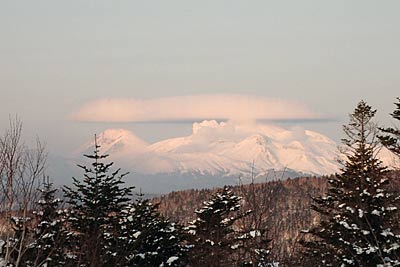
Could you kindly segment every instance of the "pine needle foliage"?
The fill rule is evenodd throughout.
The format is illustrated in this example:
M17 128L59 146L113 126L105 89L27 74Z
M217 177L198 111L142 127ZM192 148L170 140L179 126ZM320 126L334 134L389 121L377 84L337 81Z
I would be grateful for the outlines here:
M61 266L65 265L65 261L63 248L64 218L64 212L62 209L62 201L60 198L56 197L57 189L53 188L53 185L47 177L47 182L45 178L44 181L43 186L40 190L41 196L37 204L39 208L34 212L36 225L33 231L32 241L27 252L27 261L26 259L27 266Z
M144 199L141 194L136 200L125 207L120 214L121 238L120 242L126 250L126 266L139 266L143 267L162 266L172 266L176 267L185 266L185 254L186 250L182 243L183 239L183 235L180 226L170 222L170 221L159 214L158 209L159 204L152 204L149 199Z
M381 128L379 129L381 130L383 135L379 135L378 137L384 146L387 148L399 157L400 157L400 130L398 127L394 126L393 127ZM391 115L395 120L400 121L400 98L397 98L398 102L394 104L396 105L396 107L394 111Z
M379 147L379 143L376 137L377 127L373 120L376 112L362 100L350 116L350 122L342 128L346 136L343 140L344 147L342 151L345 156L341 173L328 179L329 187L326 195L314 198L312 209L321 215L321 221L307 232L314 238L311 242L304 242L306 248L305 257L307 261L302 266L328 266L387 267L400 265L399 256L400 242L399 223L396 218L399 206L399 198L387 189L387 170L376 156Z
M100 147L95 139L95 149L92 155L83 155L92 161L91 166L78 165L84 172L82 181L73 177L73 183L74 187L64 186L64 193L70 206L70 211L67 217L67 221L70 231L68 238L69 251L68 255L71 263L77 266L90 266L94 267L107 266L117 266L116 260L118 256L117 248L112 248L108 246L110 239L115 239L119 237L116 229L118 224L118 216L116 216L131 199L133 187L123 187L124 182L122 179L127 173L120 174L120 169L111 172L112 163L104 163L103 161L109 155L102 155L99 151Z
M190 249L189 254L190 261L189 266L213 266L218 267L223 266L239 266L243 263L245 267L247 263L244 258L239 265L240 259L235 258L234 254L237 254L237 250L242 248L246 240L257 236L260 232L254 231L247 233L243 233L236 227L235 222L251 213L251 211L240 213L240 206L241 197L235 195L230 188L226 186L211 196L209 200L205 202L203 207L195 211L197 218L189 224L186 228L188 235Z

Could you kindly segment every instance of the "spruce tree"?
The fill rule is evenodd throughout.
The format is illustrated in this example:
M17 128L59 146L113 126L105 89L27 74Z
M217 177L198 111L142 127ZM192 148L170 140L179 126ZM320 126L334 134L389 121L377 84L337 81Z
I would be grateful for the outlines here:
M67 221L70 231L67 237L69 264L76 266L90 266L94 267L107 266L118 266L116 261L119 257L118 251L119 247L110 247L111 240L117 239L119 234L117 230L119 222L117 215L127 203L130 199L133 187L121 187L124 183L122 179L127 173L120 174L120 168L111 173L112 163L104 163L103 161L109 155L102 155L99 151L100 147L95 140L95 149L92 155L85 155L85 157L93 161L90 167L77 165L84 170L83 180L73 178L73 187L64 186L64 192L70 207L70 211L67 217Z
M143 267L164 266L184 266L185 257L185 250L182 244L183 236L179 226L162 217L158 211L158 204L153 204L147 199L143 199L141 195L135 201L124 208L121 213L121 243L125 249L126 266L139 266Z
M194 221L190 222L186 229L188 233L188 239L190 249L189 254L189 266L211 266L216 267L225 266L245 266L250 263L243 259L238 259L233 254L237 254L237 250L242 249L245 241L259 235L259 232L255 230L247 233L243 233L234 225L236 221L248 215L250 212L239 213L241 197L237 196L231 191L229 187L225 187L211 196L210 200L205 202L203 207L195 211L197 217Z
M399 206L398 197L387 190L386 169L376 157L377 144L376 139L377 126L373 121L376 112L362 100L351 115L349 124L343 127L346 136L343 140L344 148L343 152L346 158L341 169L341 173L329 179L329 188L325 196L315 198L312 207L321 217L320 222L314 227L307 231L315 240L310 242L305 242L307 261L312 261L314 266L354 266L371 267L396 266L400 265L399 258L400 238L396 216Z
M63 246L63 235L64 231L63 218L63 211L61 208L61 199L55 196L57 189L54 189L48 178L44 183L43 188L40 189L41 195L40 199L37 204L38 206L38 210L34 212L36 225L33 231L33 241L29 246L27 253L26 262L27 266L61 266L65 265Z
M397 127L388 127L386 128L380 128L381 132L382 131L383 135L378 136L383 145L399 157L400 157L400 129ZM394 119L399 120L400 120L400 98L397 98L398 102L396 104L395 102L396 108L392 114L390 114Z

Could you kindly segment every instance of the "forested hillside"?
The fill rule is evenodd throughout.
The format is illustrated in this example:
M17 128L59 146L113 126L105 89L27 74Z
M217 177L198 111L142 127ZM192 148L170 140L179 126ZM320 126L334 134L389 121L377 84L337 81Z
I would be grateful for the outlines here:
M268 234L272 241L272 250L273 258L281 262L289 260L296 252L296 246L301 234L301 230L309 227L317 219L315 214L310 208L311 197L325 193L327 185L326 178L307 177L262 183L254 184L256 202L261 209L266 212L262 216L269 233ZM154 199L154 202L160 202L160 210L162 214L174 221L185 224L195 218L194 210L200 207L209 196L218 189L210 189L196 190L189 190L174 192ZM245 210L249 205L248 201L253 201L251 197L249 198L244 197L249 192L251 185L241 185L231 188L238 196L244 196L242 204Z
M310 207L312 201L312 197L320 196L326 193L328 177L303 177L293 179L273 181L272 182L251 184L234 186L232 189L236 194L243 197L242 202L244 209L248 208L249 202L254 201L263 212L262 216L264 224L268 232L268 237L272 240L271 245L271 250L272 258L278 261L284 266L291 266L292 262L296 261L302 248L299 242L301 238L306 238L300 231L307 229L318 220L318 216ZM197 190L193 189L191 190L179 191L170 193L153 199L153 202L160 202L160 212L171 220L179 223L186 224L195 218L195 210L203 205L203 202L213 193L218 189L209 189ZM400 182L399 175L391 175L392 179L389 185L393 189L400 189ZM254 187L255 195L249 194L251 187Z

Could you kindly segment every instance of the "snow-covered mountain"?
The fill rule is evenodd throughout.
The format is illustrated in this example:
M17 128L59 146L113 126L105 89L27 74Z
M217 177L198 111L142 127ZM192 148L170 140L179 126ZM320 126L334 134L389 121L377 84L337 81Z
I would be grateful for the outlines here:
M110 155L109 160L116 162L116 167L121 167L123 171L129 171L130 175L126 176L125 180L129 185L133 185L147 193L165 193L175 190L191 188L219 187L228 184L237 184L241 182L249 182L253 174L257 182L303 175L319 175L335 173L340 169L337 160L340 156L338 152L338 144L324 135L298 127L284 128L273 125L237 122L219 122L210 120L193 124L191 135L161 141L151 144L143 140L131 132L123 129L109 129L97 135L97 142L101 147L101 153ZM95 142L91 140L79 148L68 158L51 157L51 166L58 166L52 172L60 184L68 184L72 176L79 178L82 174L82 169L76 168L76 164L89 164L81 154L92 154ZM386 166L398 166L399 163L394 161L393 156L388 150L382 149L379 155Z
M248 178L253 172L256 177L267 177L272 170L288 174L299 173L317 175L330 174L338 171L337 155L337 144L327 137L319 133L299 128L286 129L273 125L227 122L219 122L211 120L193 124L192 133L187 136L169 139L150 144L142 140L131 132L123 129L109 129L98 135L97 141L101 148L101 153L110 154L111 160L115 161L119 167L134 173L135 179L140 180L144 183L154 180L156 186L166 183L171 183L172 188L190 187L192 183L198 184L198 187L211 186L215 186L212 179L219 179L218 184L229 177L237 181L238 176ZM83 154L92 153L94 146L94 140L82 146L76 153Z
M256 174L261 174L271 169L278 170L290 169L305 173L320 175L321 174L333 173L338 170L336 159L337 145L330 139L317 133L300 129L287 130L276 126L258 125L248 125L211 121L204 121L200 123L194 123L192 134L188 136L166 140L147 146L146 154L155 156L163 161L164 168L157 168L157 172L178 172L183 173L192 172L215 175L221 174L230 175L246 174L252 171L252 166Z
M111 154L114 158L118 158L127 155L125 156L131 157L140 153L144 151L149 144L135 135L131 132L123 129L109 129L97 135L97 142L101 147L101 154ZM87 154L93 152L94 148L94 140L89 141L74 152L74 155L80 155L83 153Z

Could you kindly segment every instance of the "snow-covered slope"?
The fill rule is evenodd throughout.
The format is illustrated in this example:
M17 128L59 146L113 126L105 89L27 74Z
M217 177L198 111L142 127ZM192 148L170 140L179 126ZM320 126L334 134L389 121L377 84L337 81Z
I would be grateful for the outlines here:
M334 173L338 170L337 157L337 144L322 134L298 128L286 129L271 125L248 124L229 122L217 122L212 120L193 124L192 134L188 136L164 140L153 144L148 144L131 133L125 130L107 130L98 136L98 144L102 145L101 151L111 155L113 160L124 167L137 173L148 174L172 173L185 174L192 174L214 176L235 176L249 174L252 170L257 174L261 175L273 169L279 171L287 169L299 172L318 175ZM84 154L93 150L93 142L89 142L80 149Z
M128 157L142 153L146 148L149 144L135 135L131 132L123 129L109 129L97 135L97 142L101 147L101 154L110 154L117 158L127 155ZM85 144L80 147L74 154L79 155L83 153L87 154L92 152L94 149L94 139Z
M125 178L127 183L143 190L148 193L164 193L177 190L192 188L219 187L226 184L237 184L240 176L240 182L248 182L253 173L259 181L296 176L303 174L319 175L335 173L340 169L337 160L339 156L337 144L324 135L298 127L284 128L273 125L237 122L217 122L212 120L193 124L192 134L186 136L169 139L150 144L142 140L131 132L123 129L109 129L98 135L97 141L101 148L101 153L110 154L110 160L116 162L116 166L132 173ZM90 141L78 149L75 154L76 162L82 163L82 154L92 154L94 147L94 141ZM382 150L381 157L386 165L391 165L393 161L389 151Z
M169 159L176 164L177 171L184 172L194 172L205 173L214 175L219 174L235 175L249 173L254 165L255 173L262 173L270 169L281 170L286 168L310 174L324 174L333 173L338 170L336 159L336 144L328 138L317 133L298 129L287 130L276 126L258 125L248 125L210 121L193 124L193 131L191 135L186 137L167 140L148 146L149 153L160 155Z

